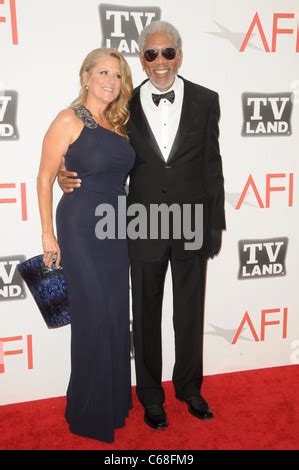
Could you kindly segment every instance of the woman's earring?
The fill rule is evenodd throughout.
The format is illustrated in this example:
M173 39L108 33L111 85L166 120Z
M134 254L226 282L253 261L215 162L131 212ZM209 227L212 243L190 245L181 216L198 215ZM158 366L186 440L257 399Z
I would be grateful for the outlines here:
M85 85L85 89L88 90L89 88L89 86L87 85Z

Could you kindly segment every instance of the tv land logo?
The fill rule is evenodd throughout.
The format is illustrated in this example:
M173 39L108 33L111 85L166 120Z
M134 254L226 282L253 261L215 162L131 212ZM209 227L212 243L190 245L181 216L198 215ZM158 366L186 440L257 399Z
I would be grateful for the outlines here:
M10 31L11 40L13 45L18 45L18 29L17 20L16 5L16 1L14 0L0 0L0 26L2 22L4 24L6 23L10 25L8 27ZM2 37L3 35L2 33L0 36Z
M144 28L153 21L160 20L161 18L161 9L158 7L134 7L105 4L99 4L99 10L102 33L102 47L114 48L126 56L138 56L139 52L138 43L138 39L139 35Z
M286 203L287 207L293 207L294 203L294 173L277 173L273 174L265 174L265 189L258 189L258 185L255 181L254 177L250 174L240 195L236 195L238 199L236 203L235 209L239 210L242 205L253 205L247 201L249 195L254 194L255 202L257 202L260 209L267 209L273 207L273 197L272 193L282 192L287 194L283 196ZM232 201L234 194L229 196ZM276 183L284 185L278 185L273 182L280 180Z
M286 268L285 263L288 244L288 238L284 237L279 238L259 240L241 240L238 245L239 249L240 267L238 275L238 279L251 279L286 276Z
M288 136L292 135L291 118L293 107L293 94L288 92L283 93L273 93L269 94L257 93L242 93L242 100L244 121L241 136L248 137L281 136Z
M1 91L0 89L0 140L7 140L5 141L14 140L18 140L19 136L16 119L17 112L18 92L11 90Z
M261 16L257 11L253 17L249 19L250 23L246 33L235 32L222 25L215 21L220 31L216 32L208 32L212 35L228 41L240 52L244 52L249 48L268 53L274 53L279 52L281 43L287 44L288 49L297 53L299 52L299 27L298 20L295 13L273 13L273 16L261 19ZM281 40L281 35L288 35L289 37L284 41ZM252 42L252 38L257 36L258 41ZM267 36L266 32L271 31Z
M24 283L17 269L17 265L22 262L26 259L24 255L16 255L18 256L4 257L0 257L0 301L20 300L26 298L26 292L25 288Z
M6 337L0 338L0 374L5 372L5 357L8 356L20 355L24 356L23 360L25 359L26 363L25 367L29 370L33 370L33 345L32 334L27 334L29 335L20 336ZM15 345L16 348L21 346L23 349L12 349L8 346L14 342L22 343ZM12 360L8 362L11 364Z

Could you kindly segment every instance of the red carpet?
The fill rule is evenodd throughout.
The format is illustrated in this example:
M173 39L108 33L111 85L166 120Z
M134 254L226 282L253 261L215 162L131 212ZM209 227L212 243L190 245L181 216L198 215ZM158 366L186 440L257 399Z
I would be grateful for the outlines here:
M298 431L299 385L299 366L290 366L210 376L206 377L204 382L203 395L209 403L215 414L215 419L206 422L198 420L187 412L187 405L175 399L172 383L165 383L166 397L165 407L169 418L169 426L166 430L160 431L150 429L143 423L143 410L136 397L134 388L134 407L131 411L125 427L116 431L114 444L105 444L94 440L78 437L69 433L64 417L65 397L36 401L0 407L0 449L5 450L17 449L36 450L72 449L135 450L141 449L160 450L192 450L196 449L217 450L223 449L274 450L298 449L299 437Z

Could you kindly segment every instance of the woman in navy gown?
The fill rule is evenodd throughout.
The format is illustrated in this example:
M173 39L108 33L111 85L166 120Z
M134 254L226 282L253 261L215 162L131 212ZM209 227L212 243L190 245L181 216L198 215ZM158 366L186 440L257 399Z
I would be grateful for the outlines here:
M42 239L45 265L51 266L54 258L57 266L62 260L67 286L71 318L71 374L67 395L66 417L71 432L107 442L114 442L114 429L124 426L131 405L129 319L129 259L126 239L117 239L117 220L116 225L116 238L98 239L95 229L99 218L95 215L98 204L109 204L114 207L117 219L118 196L125 197L124 185L134 161L134 152L128 141L125 125L129 118L128 104L132 91L132 83L130 69L123 56L113 49L97 49L88 54L82 65L80 72L81 89L79 97L72 103L71 107L59 113L45 134L38 180L38 191L42 228ZM52 218L52 186L64 157L66 167L76 171L81 181L80 188L62 196L56 211L57 240L54 233Z

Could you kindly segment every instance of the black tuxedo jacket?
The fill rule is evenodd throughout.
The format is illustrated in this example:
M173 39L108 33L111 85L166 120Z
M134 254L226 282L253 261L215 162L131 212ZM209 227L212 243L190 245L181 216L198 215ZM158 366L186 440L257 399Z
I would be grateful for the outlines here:
M160 259L166 250L167 244L171 243L173 256L178 259L186 259L199 254L206 255L209 251L211 229L225 229L223 172L218 140L219 133L218 122L220 113L218 95L213 91L184 79L184 96L180 121L177 133L167 161L165 161L152 132L141 105L140 96L140 86L134 90L130 106L131 115L127 127L130 142L136 153L136 160L130 174L130 180L128 200L128 206L135 203L143 204L149 210L150 204L191 204L194 218L194 204L203 204L203 246L198 250L186 250L184 245L187 240L183 237L179 240L170 237L170 241L161 238L155 239L129 239L129 250L131 258L147 261L155 261Z

